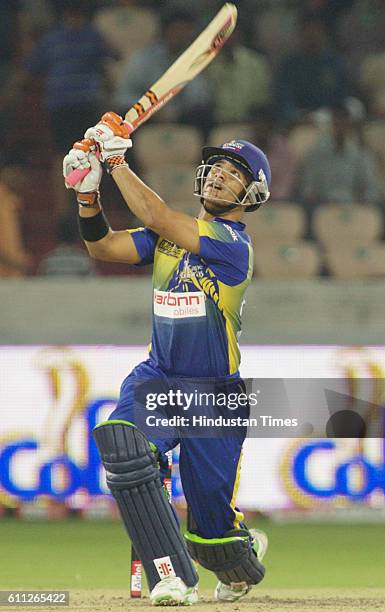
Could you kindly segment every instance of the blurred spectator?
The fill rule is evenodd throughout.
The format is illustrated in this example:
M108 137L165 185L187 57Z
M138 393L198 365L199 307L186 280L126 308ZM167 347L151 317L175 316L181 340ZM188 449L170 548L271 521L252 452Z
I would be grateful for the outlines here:
M366 100L369 114L375 117L380 117L385 118L385 44L384 51L368 55L362 62L360 69L360 83L362 93Z
M63 0L54 4L61 19L37 43L32 53L26 60L22 69L14 74L13 80L4 86L3 107L15 102L28 77L45 76L44 114L36 117L36 130L41 141L46 122L50 125L53 146L57 154L53 161L52 178L56 209L62 212L66 209L68 202L61 175L62 156L69 149L73 142L81 138L86 128L96 122L100 115L104 93L104 65L108 58L117 57L115 51L111 50L91 24L89 3L84 0Z
M32 76L43 74L46 78L46 87L45 104L47 108L55 147L61 153L65 153L71 144L82 135L86 128L97 120L100 114L104 97L104 73L105 61L109 58L118 58L116 52L109 48L101 36L91 25L89 3L84 0L67 0L62 10L60 23L47 32L36 46L31 56L26 60L25 71Z
M280 126L271 107L265 107L258 110L255 114L253 125L253 140L266 154L269 160L272 175L274 178L271 185L271 200L289 200L292 198L295 181L297 177L298 161L295 153L287 139L285 129Z
M94 18L94 24L99 31L108 42L119 54L121 58L126 59L131 55L133 51L146 46L151 43L156 36L158 31L158 19L155 11L143 8L141 0L117 0L112 4L104 7L97 11Z
M304 161L301 175L299 197L307 204L311 206L320 203L330 202L343 204L348 203L367 203L376 204L381 202L381 185L376 164L373 157L367 148L361 144L359 136L348 105L344 103L334 107L332 114L330 131L322 135L315 147L310 150Z
M209 82L213 104L213 119L215 124L230 122L246 122L250 120L252 110L263 106L269 103L271 97L270 88L272 76L270 67L265 57L261 54L240 44L238 31L236 29L217 58L207 69L207 77Z
M121 81L124 68L131 55L136 51L149 45L156 39L159 29L159 19L156 12L142 6L141 0L117 0L112 4L105 6L96 12L94 19L94 25L111 47L115 49L121 59L117 62L110 62L107 67L112 89Z
M8 79L10 71L12 70L12 62L15 58L17 47L17 26L19 6L19 1L15 0L11 2L8 0L0 0L0 13L1 17L0 22L0 82L3 82Z
M4 105L2 88L1 84L8 82L12 75L14 68L14 63L17 55L18 39L18 34L17 30L19 3L18 1L12 2L5 0L0 0L0 97L0 138L3 146L9 144L6 141L9 123L13 120L11 114L2 112Z
M23 244L22 233L19 218L19 212L22 205L22 201L19 192L23 178L23 174L21 170L16 167L9 166L2 169L0 173L0 226L1 230L0 249L0 277L18 277L23 276L29 271L30 263L30 258Z
M255 11L255 0L250 0L254 5L254 10L248 10L250 36L248 36L254 48L265 53L274 69L278 66L282 56L293 52L296 46L299 16L299 10L298 6L288 6L282 3L274 7L265 6L264 8L259 7Z
M180 9L162 18L162 32L159 41L133 54L125 66L123 72L122 81L118 85L115 97L116 109L123 115L146 91L190 44L193 40L195 35L194 20L190 13ZM210 124L209 109L209 95L206 74L201 74L188 84L184 90L168 103L163 110L156 114L156 121L162 121L188 123L204 129Z
M99 117L104 96L104 66L105 60L112 57L117 58L117 54L108 47L100 35L92 26L90 20L90 9L86 0L67 0L63 5L60 22L51 28L37 43L30 56L26 58L23 68L14 74L10 82L6 83L3 89L2 108L15 102L27 78L45 76L45 91L44 102L53 136L53 144L60 153L66 152L68 148L84 131L94 121Z
M38 274L46 276L91 276L95 275L95 267L93 261L83 249L78 246L79 240L79 235L78 230L72 218L63 218L58 222L56 230L57 246L43 258L39 265Z
M338 29L338 39L339 45L342 51L346 56L349 62L349 67L353 74L357 74L362 60L369 54L383 52L385 48L385 4L384 0L355 0L353 8L340 19Z
M54 17L51 4L48 0L19 0L20 7L18 23L19 27L19 51L22 58L31 53L37 41L52 25Z
M301 22L299 39L300 47L298 51L283 58L277 74L275 95L277 108L282 119L289 121L296 121L301 119L304 113L323 107L329 107L338 103L351 94L351 88L343 61L339 54L332 49L327 33L327 28L322 18L317 15L304 15Z
M354 0L306 0L306 10L317 14L321 17L327 26L330 36L336 37L339 20L347 13L351 10L352 5L354 4Z

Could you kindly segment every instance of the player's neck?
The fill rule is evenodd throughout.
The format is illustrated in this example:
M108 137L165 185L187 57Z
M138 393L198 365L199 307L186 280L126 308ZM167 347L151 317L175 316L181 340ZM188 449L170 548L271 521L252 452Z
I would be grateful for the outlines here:
M216 218L221 218L232 221L239 222L244 214L242 210L235 209L223 214L213 215L207 212L202 206L199 213L198 218L204 220L210 221Z

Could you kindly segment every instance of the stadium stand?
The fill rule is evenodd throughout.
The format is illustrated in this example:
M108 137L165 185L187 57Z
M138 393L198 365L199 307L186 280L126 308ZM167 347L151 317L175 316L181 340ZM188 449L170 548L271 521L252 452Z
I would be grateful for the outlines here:
M253 128L252 124L238 123L228 123L226 124L220 125L213 128L210 132L207 145L212 146L216 146L220 143L221 144L234 138L234 137L246 139L251 139L253 132Z
M292 128L288 135L288 140L291 147L299 162L303 161L308 151L312 149L316 143L320 135L320 130L318 126L312 123L303 123Z
M306 219L302 207L298 204L286 202L270 202L269 204L261 208L256 215L248 215L246 219L248 232L256 244L280 243L284 241L296 241L302 237L305 229L305 225Z
M358 278L383 278L385 274L385 243L376 241L369 244L337 244L329 245L325 252L324 256L326 265L330 273L337 279L346 280Z
M135 150L134 152L136 160L142 170L146 172L152 170L156 167L160 167L177 164L195 164L201 155L202 139L201 135L197 129L192 126L169 124L143 126L134 137Z
M346 246L350 248L359 245L369 245L381 237L383 230L383 224L381 210L373 206L363 206L359 204L340 205L338 204L326 204L317 208L313 217L313 233L315 237L325 248Z
M275 244L259 244L255 241L254 248L254 257L255 273L259 278L281 279L298 278L307 279L312 278L320 272L322 263L321 257L318 248L316 244L309 241L300 241L294 242L286 241Z
M173 166L168 166L159 168L155 167L149 170L144 173L144 179L152 189L160 193L165 200L169 202L173 202L177 203L178 208L194 204L196 212L198 211L197 202L193 195L193 181L195 174L195 165L184 165L180 164Z
M331 203L318 205L313 213L300 198L301 164L324 130L313 115L300 115L294 124L274 119L274 128L261 147L268 151L278 132L296 162L296 175L291 192L279 197L272 191L273 199L257 213L246 217L248 229L256 244L256 266L258 275L269 275L270 264L264 264L268 251L261 251L271 243L273 261L285 268L280 274L308 275L325 272L320 263L320 252L324 253L328 272L342 278L341 266L336 262L339 256L346 264L347 275L377 276L381 271L383 227L380 210L385 207L385 144L384 35L377 18L367 22L368 6L355 1L338 16L334 42L349 64L355 92L359 92L368 113L357 127L357 139L377 158L382 194L374 207L359 201L359 195L343 206ZM52 161L55 145L44 105L43 80L37 78L25 83L13 108L4 107L3 89L0 93L1 122L0 166L22 164L25 180L22 197L25 203L19 231L25 250L33 256L21 274L34 274L40 261L56 244L55 229L60 216L69 211L54 209L53 203L61 183L60 173L42 171L48 155ZM175 208L196 216L200 202L192 195L195 167L200 161L202 144L217 145L235 137L249 139L259 144L256 128L257 114L253 111L246 122L213 125L204 144L202 130L183 117L177 124L162 123L158 116L134 134L133 167ZM90 20L125 61L136 49L149 47L156 39L165 9L152 2L122 2L98 3ZM239 8L248 6L250 19L240 18L239 25L244 42L265 55L273 71L298 45L298 31L302 10L291 2L267 3L257 12L252 0L246 1ZM12 41L12 53L2 55L2 75L12 74L27 63L33 47L53 26L53 12L37 10L37 3L23 2L23 17L17 20L17 6L13 10L8 39ZM107 177L102 186L104 205L111 223L117 229L138 225L121 202L111 181ZM144 270L98 263L106 274L144 274ZM205 14L201 16L195 2L186 4L198 20L197 27L210 16L210 10L204 2ZM272 180L289 169L283 157L277 154ZM302 241L309 236L306 226L309 214L313 214L311 235L320 245ZM25 28L26 6L30 6L32 24ZM351 27L358 32L362 45L349 35ZM298 260L308 258L309 269L301 270ZM385 8L377 2L373 14L381 16ZM3 242L12 241L11 230L6 230ZM15 130L10 127L22 121L24 130ZM105 96L103 103L106 109L113 103ZM317 203L327 200L320 192ZM279 101L275 98L271 107L277 109ZM335 241L340 249L333 250ZM376 256L379 264L373 268ZM115 77L119 85L118 71Z

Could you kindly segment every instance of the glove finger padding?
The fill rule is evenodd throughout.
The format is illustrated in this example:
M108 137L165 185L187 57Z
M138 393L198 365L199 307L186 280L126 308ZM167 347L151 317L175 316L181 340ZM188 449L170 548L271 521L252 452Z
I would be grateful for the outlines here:
M88 129L85 133L85 139L91 139L99 145L101 161L105 161L112 156L124 156L127 149L132 147L132 142L129 136L132 130L129 123L124 122L122 118L114 113L106 113L97 125Z
M66 188L73 188L75 191L84 193L87 192L93 192L98 190L102 175L102 168L97 156L94 152L90 151L87 154L84 150L72 148L63 160L63 176L66 177L75 169L79 169L81 170L88 169L90 170L86 176L72 187L66 184Z
M105 125L109 127L112 131L115 136L118 136L128 140L133 130L133 126L129 123L124 120L121 116L113 112L106 112L102 117L100 123Z

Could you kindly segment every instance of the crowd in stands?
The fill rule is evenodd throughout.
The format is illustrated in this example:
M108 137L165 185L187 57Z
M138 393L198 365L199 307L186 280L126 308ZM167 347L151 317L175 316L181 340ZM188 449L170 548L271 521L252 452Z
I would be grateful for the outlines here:
M357 227L357 214L362 225L360 206L369 216L385 209L385 3L381 0L235 0L239 10L239 25L215 61L134 135L134 146L128 160L134 169L175 206L193 214L199 203L192 198L194 170L202 144L220 144L230 137L246 137L266 151L272 168L271 203L253 216L252 231L257 241L256 269L259 276L301 275L301 261L313 262L302 275L338 274L318 231L319 209L335 211L329 219ZM63 155L104 110L112 110L124 114L190 43L220 7L223 1L191 0L15 0L0 0L0 276L138 273L125 266L85 264L81 242L69 220L77 217L72 194L64 188L60 168ZM103 200L111 225L117 229L136 225L108 176L102 183ZM383 232L381 214L372 236L353 242L351 258L358 248L362 276L384 276L385 268L370 268L371 249L375 247L378 260ZM274 227L285 226L287 213L297 229L282 236ZM258 227L271 226L269 252ZM281 262L280 273L271 263L277 255Z

